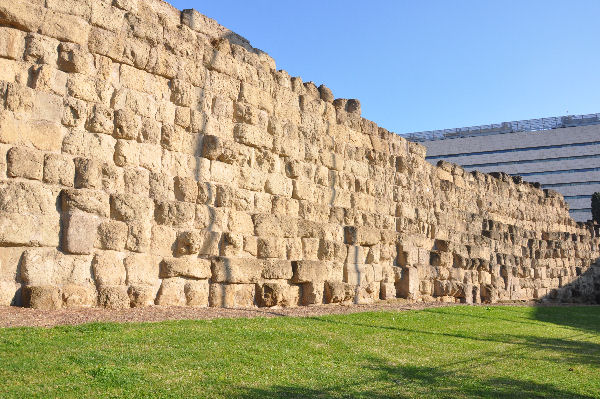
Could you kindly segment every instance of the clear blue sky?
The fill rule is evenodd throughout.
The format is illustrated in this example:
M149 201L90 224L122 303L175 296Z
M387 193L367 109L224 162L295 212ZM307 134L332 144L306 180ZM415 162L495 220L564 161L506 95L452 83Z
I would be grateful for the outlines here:
M194 8L248 39L254 46L267 52L276 60L278 69L284 69L294 76L330 87L336 97L357 98L361 101L363 116L396 133L466 126L542 117L600 112L600 0L485 0L372 0L368 1L348 0L211 0L169 0L177 9Z

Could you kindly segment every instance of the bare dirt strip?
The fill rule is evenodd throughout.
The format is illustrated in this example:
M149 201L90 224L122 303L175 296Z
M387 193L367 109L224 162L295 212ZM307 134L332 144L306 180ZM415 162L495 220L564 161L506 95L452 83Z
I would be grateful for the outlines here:
M306 316L318 316L332 314L345 314L369 311L398 311L420 309L443 306L448 304L434 303L413 303L402 301L384 301L365 305L339 305L341 304L307 306L288 308L250 308L244 309L179 307L157 306L122 309L87 308L73 309L45 310L17 307L0 307L0 327L21 327L26 326L49 327L60 325L73 325L96 322L156 322L168 320L200 320L224 318L272 317L293 316L299 317Z
M338 304L307 306L288 308L255 308L243 309L176 307L157 306L114 310L115 309L93 308L49 310L45 310L17 307L0 306L0 328L7 327L52 327L62 325L75 325L96 322L157 322L169 320L202 320L222 318L277 317L302 317L375 311L395 311L418 310L446 306L464 306L455 304L439 303L416 303L403 300L392 300L363 305L359 304L343 305ZM509 305L534 306L539 304L531 302L517 302ZM489 305L475 305L479 306L491 306Z

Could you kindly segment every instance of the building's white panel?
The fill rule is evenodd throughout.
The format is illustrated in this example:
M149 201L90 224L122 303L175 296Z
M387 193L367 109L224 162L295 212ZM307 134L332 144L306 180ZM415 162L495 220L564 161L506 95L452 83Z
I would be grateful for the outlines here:
M570 143L580 143L598 141L600 137L600 125L592 125L586 126L574 127L532 132L523 132L461 138L427 141L422 143L428 148L427 155L432 156L448 154L457 154L505 149L555 145L560 145Z
M540 149L516 152L507 152L490 154L474 155L466 155L457 157L439 158L450 162L462 165L482 164L485 163L543 159L563 157L594 155L600 154L600 143L595 145L576 147L567 147L539 150ZM430 159L431 163L436 164L439 159ZM600 132L598 140L600 142Z

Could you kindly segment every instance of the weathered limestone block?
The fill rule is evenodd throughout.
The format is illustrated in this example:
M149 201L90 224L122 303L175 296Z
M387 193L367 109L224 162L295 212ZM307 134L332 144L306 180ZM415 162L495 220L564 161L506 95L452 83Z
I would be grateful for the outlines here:
M90 285L85 286L73 284L69 284L62 287L61 290L63 306L67 308L84 308L96 306L97 302L97 293L94 287Z
M164 259L160 264L160 278L182 277L196 279L207 279L211 277L211 262L206 259L202 259L194 257L182 257L180 258L174 258Z
M121 286L126 284L126 270L124 264L124 253L113 251L101 251L103 252L96 253L92 262L92 268L94 275L95 282L98 287L109 286Z
M60 185L73 188L75 176L75 167L72 158L59 154L45 154L44 158L43 175L43 181L46 183Z
M102 217L108 217L110 213L110 208L109 195L105 192L87 189L65 189L61 191L62 211L66 213L75 213L80 211L86 213L93 214Z
M302 284L301 291L301 304L303 305L322 304L324 299L325 282L321 281L313 281L306 283Z
M175 198L179 201L189 202L196 203L198 196L198 182L191 178L176 176L174 182L174 186Z
M25 286L23 290L23 302L26 307L43 310L49 310L60 309L62 306L62 300L60 291L58 287L54 286L42 285L44 286Z
M11 59L15 60L19 59L23 56L25 43L25 33L20 30L7 27L2 27L0 30L0 56Z
M387 282L381 281L380 284L380 299L385 300L396 298L397 292L395 284L392 282Z
M325 303L340 303L349 301L353 299L355 295L354 288L351 284L346 283L337 281L326 281L325 284L324 291Z
M283 238L275 237L260 237L257 241L257 254L260 259L280 258L286 258L286 242Z
M110 196L110 209L111 217L117 220L125 222L148 221L152 220L154 215L154 204L152 200L148 198L131 194L114 194Z
M95 247L101 249L119 251L123 251L127 239L128 231L127 223L111 220L104 220L98 226L97 235L95 243Z
M255 306L255 284L234 284L210 283L209 305L212 307L237 308L246 308Z
M296 261L292 262L293 276L292 281L296 283L308 283L313 282L324 281L328 276L328 272L326 267L325 262L317 261L304 260L302 261Z
M43 153L33 150L21 147L12 147L7 153L7 175L10 177L17 177L35 180L42 180L44 159Z
M263 270L263 264L259 259L245 258L239 258L217 257L212 262L212 282L239 283L258 283L261 277Z
M130 286L127 291L129 296L130 304L131 307L143 307L150 306L154 305L157 294L158 286L144 286L146 285L139 286L135 286Z
M160 267L159 265L160 259L151 255L143 254L131 254L125 258L124 263L126 271L126 285L146 285L153 286L158 284Z
M44 20L44 16L46 12L45 8L36 5L27 1L23 1L13 4L8 4L8 3L0 5L0 23L30 32L34 32L37 31Z
M157 223L166 225L182 227L193 225L196 211L196 208L194 204L177 201L155 201L155 219Z
M62 242L61 249L68 253L77 254L88 254L92 253L95 243L97 230L101 220L95 215L86 214L78 212L76 213L68 213L63 216L63 221Z
M29 249L24 252L21 262L21 267L20 276L23 283L34 286L54 285L58 286L68 284L88 285L93 283L90 266L91 262L91 256L80 256L66 255L54 249L46 248Z
M179 277L163 278L156 301L156 305L169 306L185 306L187 302L185 291L185 279Z
M110 309L121 309L130 308L131 304L127 286L104 286L99 288L98 295L98 302L99 306L104 307Z
M266 282L258 286L257 291L257 302L259 306L271 307L276 306L288 307L291 306L297 306L299 301L300 291L300 287L281 282Z
M353 285L361 285L370 283L375 281L374 270L372 265L366 264L347 264L347 262L344 266L344 281Z
M345 240L347 244L365 246L370 246L378 244L381 240L381 234L379 229L369 228L365 227L347 226L344 228L345 234Z
M405 268L401 268L400 275L396 277L396 287L398 296L403 298L414 299L418 299L419 295L419 278L418 269L414 267L409 267Z
M187 280L184 286L184 291L187 303L187 306L198 307L207 307L209 304L209 284L208 280Z
M262 278L267 279L279 279L288 280L292 278L293 274L292 262L285 260L271 259L266 260L261 260L260 262L262 266Z
M0 212L0 245L5 246L32 246L55 247L59 245L60 231L60 218L58 214L49 216L43 215L32 215Z
M151 240L151 223L148 221L141 222L128 222L128 230L127 239L125 245L125 249L135 252L147 252L150 250Z
M16 305L21 302L19 289L21 289L21 285L13 281L0 281L0 306L7 306Z

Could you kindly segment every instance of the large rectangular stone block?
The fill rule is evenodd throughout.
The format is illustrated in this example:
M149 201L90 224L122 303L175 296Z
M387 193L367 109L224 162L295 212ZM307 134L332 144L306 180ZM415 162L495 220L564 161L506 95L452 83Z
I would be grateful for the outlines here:
M251 258L236 258L218 257L212 260L212 282L241 283L255 283L259 281L262 275L263 269L263 263L259 260Z
M233 284L211 283L210 288L209 305L212 307L235 308L247 308L255 306L255 284Z

